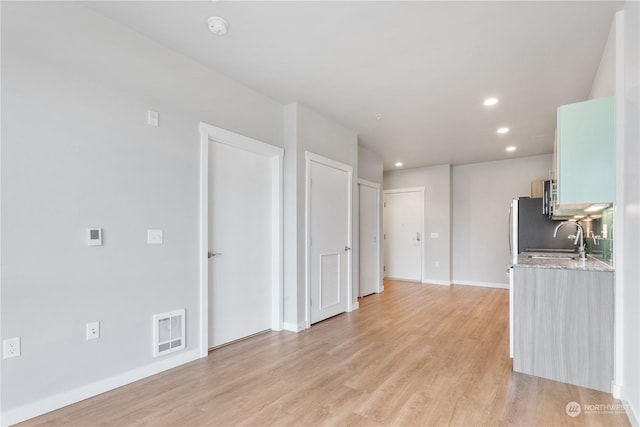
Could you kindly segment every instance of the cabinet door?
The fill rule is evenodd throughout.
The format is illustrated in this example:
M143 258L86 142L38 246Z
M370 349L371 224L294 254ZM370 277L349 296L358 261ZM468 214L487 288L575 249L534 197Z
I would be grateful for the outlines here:
M614 97L608 97L558 107L558 150L557 157L558 165L557 169L558 177L558 204L563 205L570 204L603 203L613 202L615 193L615 128Z
M520 267L514 267L513 299L514 329L513 367L514 371L603 391L610 392L613 377L614 277L612 272Z

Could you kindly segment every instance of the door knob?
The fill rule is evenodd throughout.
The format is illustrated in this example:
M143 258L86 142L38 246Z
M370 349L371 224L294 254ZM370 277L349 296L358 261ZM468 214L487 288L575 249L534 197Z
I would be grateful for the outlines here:
M351 250L351 248L347 246L345 246L344 250L347 251Z
M208 252L208 257L209 259L219 255L222 255L222 253L218 253Z

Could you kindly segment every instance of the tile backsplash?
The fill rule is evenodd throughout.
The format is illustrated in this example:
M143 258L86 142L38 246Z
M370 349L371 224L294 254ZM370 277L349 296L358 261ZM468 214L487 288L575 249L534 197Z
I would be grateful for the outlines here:
M584 228L585 232L587 252L608 262L612 262L613 258L614 225L613 223L614 211L613 206L602 211L602 217L588 221L579 221Z

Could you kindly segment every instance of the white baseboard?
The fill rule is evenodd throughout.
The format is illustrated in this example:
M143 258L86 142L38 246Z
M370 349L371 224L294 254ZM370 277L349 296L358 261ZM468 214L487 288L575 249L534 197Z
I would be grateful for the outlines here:
M640 426L640 419L638 416L638 412L634 410L634 409L628 401L624 400L622 400L623 406L624 404L625 411L628 417L629 421L632 426L636 427Z
M625 399L625 390L623 386L619 384L612 383L612 393L614 398L620 400L623 405L626 414L629 420L630 424L634 427L640 427L640 419L638 416L638 410L633 408L629 401Z
M189 351L128 371L64 392L6 411L2 413L2 427L12 425L63 407L89 398L159 373L201 358L199 349L194 349Z
M294 323L288 322L284 322L283 324L283 328L285 331L296 332L296 333L302 331L306 329L306 324L303 320L303 322Z
M400 281L414 283L421 283L421 280L415 280L400 278L388 277L384 277L384 280L396 281Z
M356 302L349 305L347 309L347 312L351 312L356 310L359 309L359 302Z
M447 281L430 279L426 279L421 282L424 284L431 284L438 285L451 286L451 281Z
M623 399L623 388L622 386L617 384L614 382L612 382L612 394L614 398L621 400Z
M379 289L377 293L380 293L384 291L384 285L380 285Z
M472 281L464 281L454 280L453 283L455 285L473 286L482 287L496 288L503 289L509 289L509 285L508 284L498 283L484 282Z

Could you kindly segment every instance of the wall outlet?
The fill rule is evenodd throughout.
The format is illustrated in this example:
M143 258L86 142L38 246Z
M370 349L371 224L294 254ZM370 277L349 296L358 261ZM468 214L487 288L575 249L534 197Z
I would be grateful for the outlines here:
M99 322L92 322L86 324L86 341L96 339L100 337L100 326Z
M10 338L3 341L3 358L6 359L20 356L21 352L20 337L13 337L15 338Z

